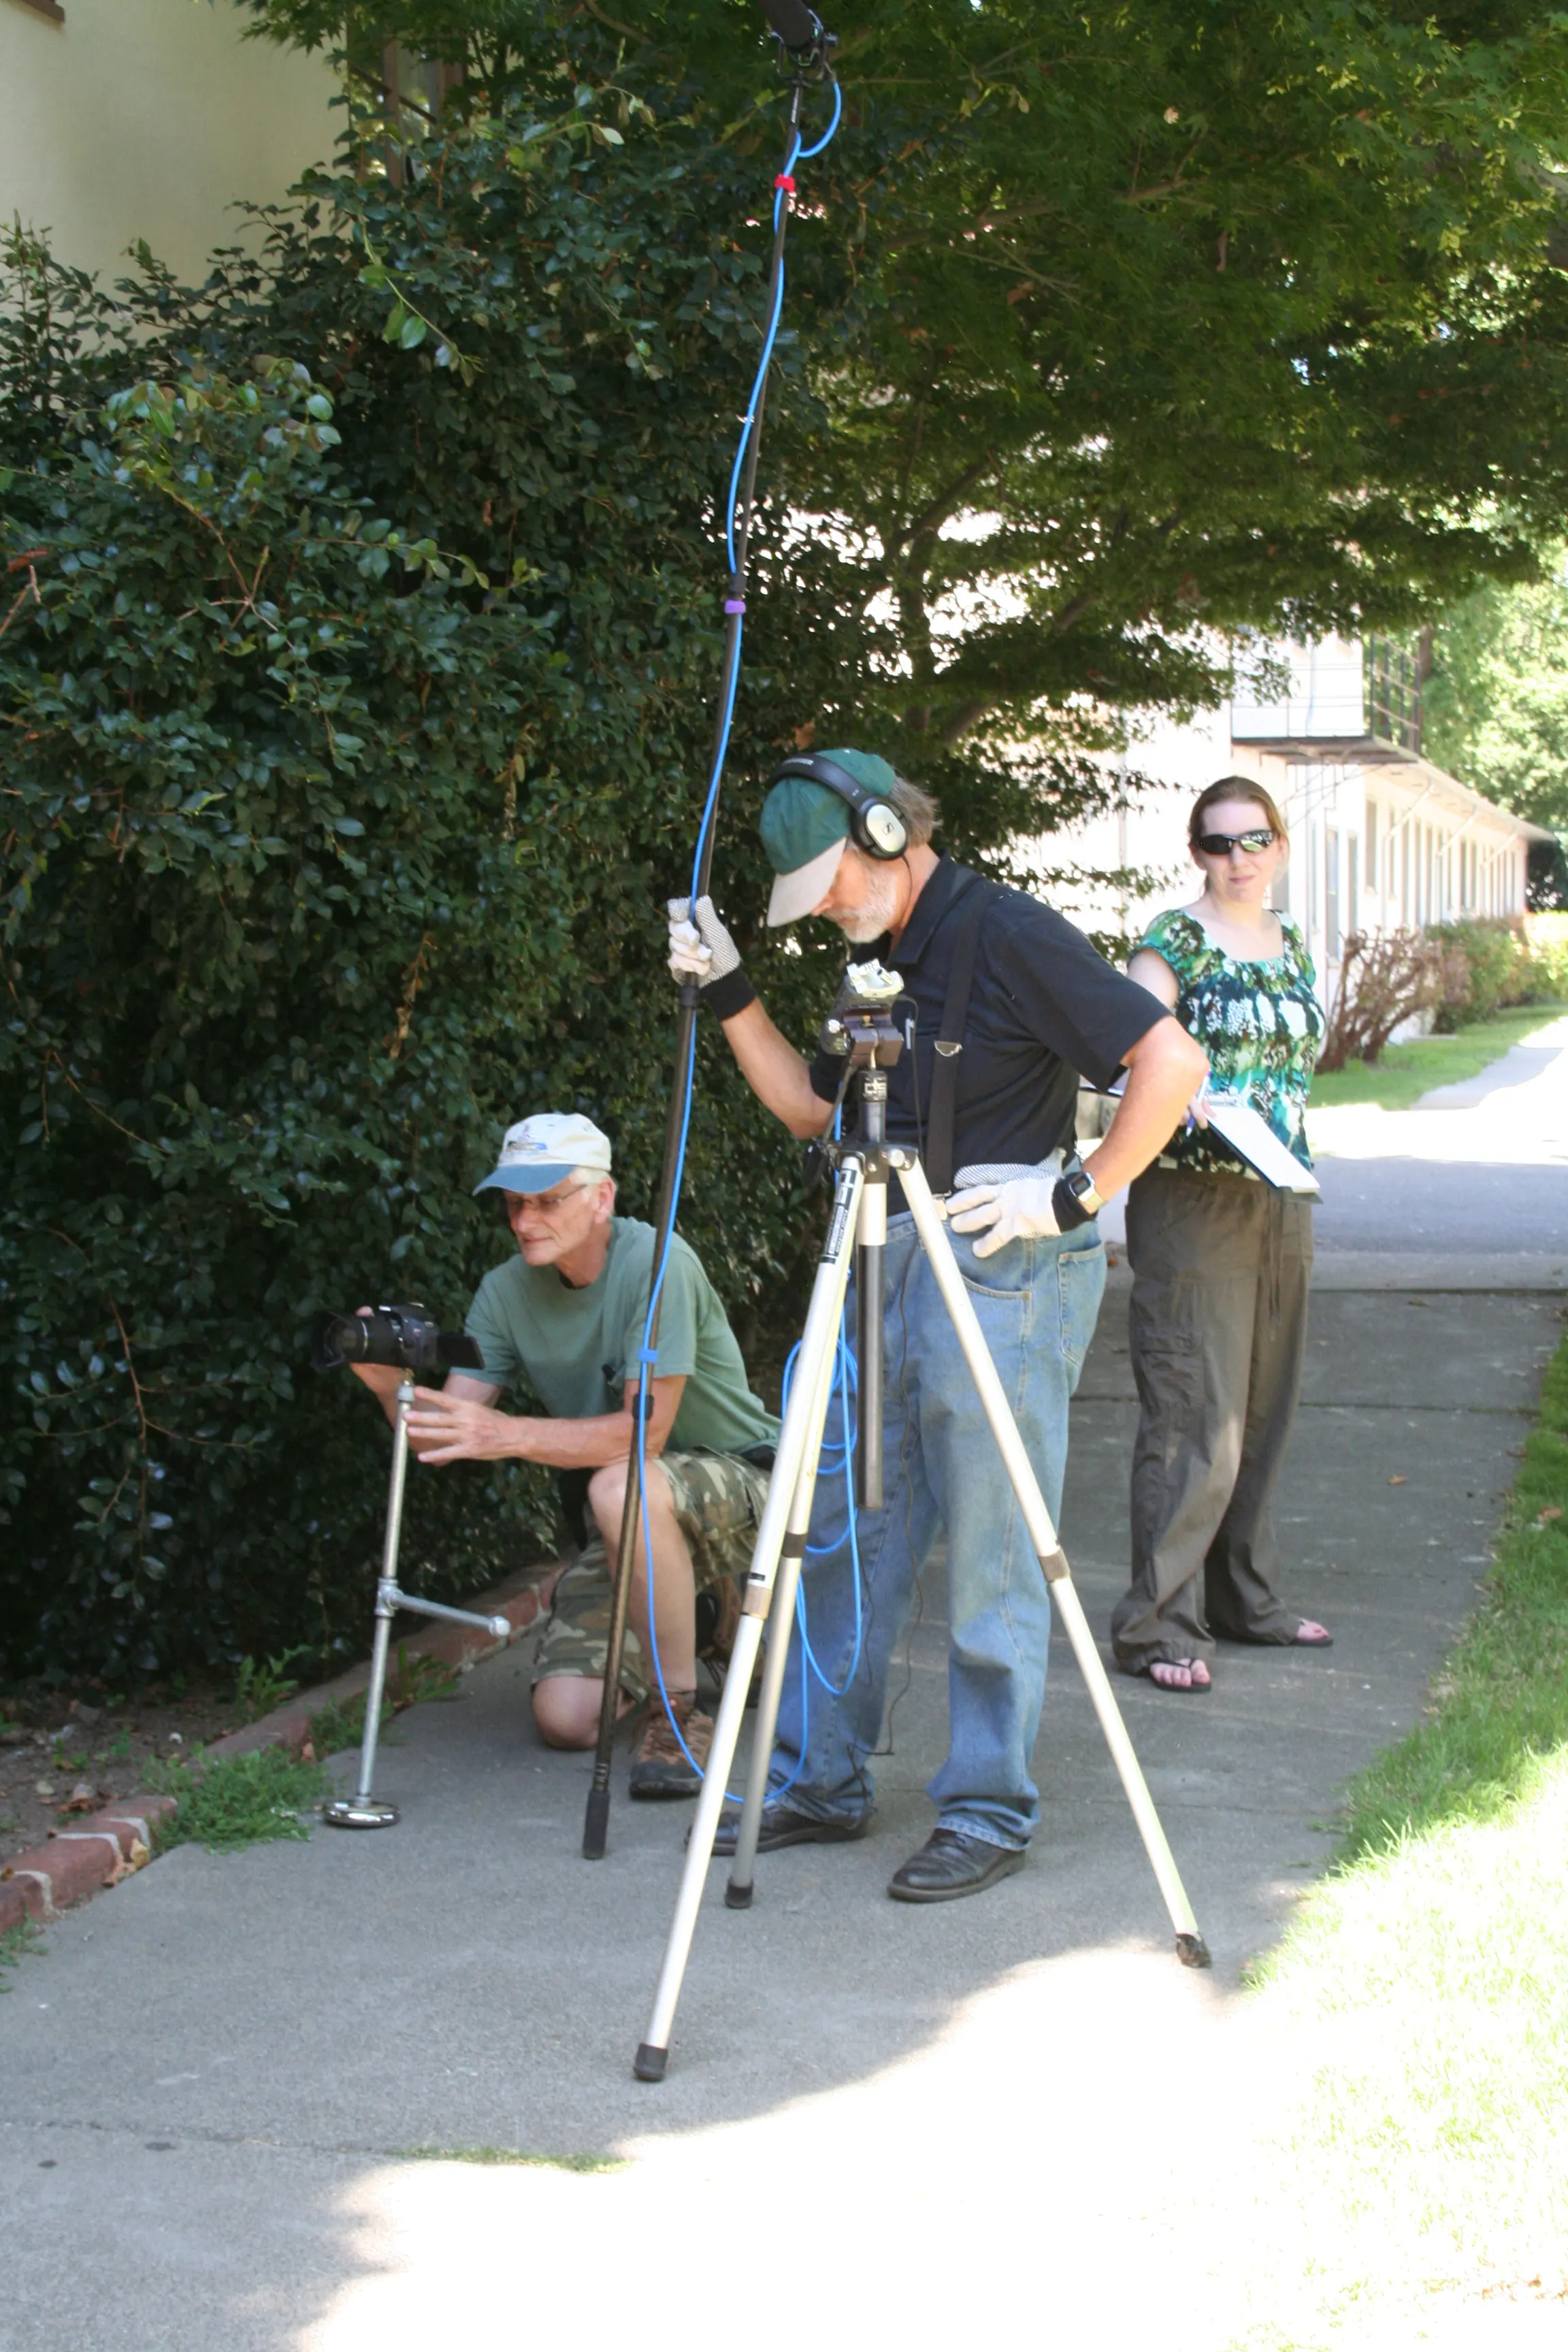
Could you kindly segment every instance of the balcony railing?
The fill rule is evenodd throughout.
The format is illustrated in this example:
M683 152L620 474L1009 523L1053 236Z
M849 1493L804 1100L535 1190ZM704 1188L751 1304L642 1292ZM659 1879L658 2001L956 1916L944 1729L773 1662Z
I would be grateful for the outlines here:
M1421 673L1416 652L1385 637L1369 637L1363 642L1364 706L1367 732L1415 755L1421 751Z

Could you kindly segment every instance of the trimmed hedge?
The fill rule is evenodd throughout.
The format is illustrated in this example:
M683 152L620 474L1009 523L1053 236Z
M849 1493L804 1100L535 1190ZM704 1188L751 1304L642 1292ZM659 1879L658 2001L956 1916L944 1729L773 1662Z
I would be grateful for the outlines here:
M1499 1010L1510 1005L1568 1001L1568 916L1539 913L1520 919L1496 919L1458 921L1434 927L1431 934L1461 952L1464 976L1462 989L1451 989L1437 1011L1436 1027L1448 1032L1489 1019Z

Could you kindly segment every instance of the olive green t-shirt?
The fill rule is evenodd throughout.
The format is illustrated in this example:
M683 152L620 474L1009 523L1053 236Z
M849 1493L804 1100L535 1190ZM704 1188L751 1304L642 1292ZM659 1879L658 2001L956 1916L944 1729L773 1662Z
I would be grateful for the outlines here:
M606 1262L594 1283L574 1289L552 1266L530 1267L519 1255L489 1273L475 1296L464 1327L481 1350L486 1376L503 1387L521 1377L552 1417L589 1417L621 1411L626 1383L637 1379L649 1295L656 1234L645 1222L615 1218ZM744 1363L722 1307L694 1252L677 1236L671 1245L662 1292L657 1376L685 1376L687 1382L668 1443L670 1448L735 1452L776 1442L780 1425L747 1386Z

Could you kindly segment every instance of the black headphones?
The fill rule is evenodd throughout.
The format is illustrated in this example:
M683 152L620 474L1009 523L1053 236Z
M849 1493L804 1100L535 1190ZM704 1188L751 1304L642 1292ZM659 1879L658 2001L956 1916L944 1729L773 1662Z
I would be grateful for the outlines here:
M875 859L892 861L903 856L909 845L908 827L895 805L862 784L837 761L824 755L800 755L788 758L774 774L773 784L790 777L798 777L827 789L849 805L852 836L856 845Z

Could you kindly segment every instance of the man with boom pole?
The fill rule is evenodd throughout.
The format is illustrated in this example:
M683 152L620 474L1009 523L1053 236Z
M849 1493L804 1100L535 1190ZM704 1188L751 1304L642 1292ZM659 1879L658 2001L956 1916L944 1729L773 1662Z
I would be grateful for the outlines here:
M764 803L760 828L775 879L767 919L776 926L820 915L900 976L893 1016L909 1046L888 1074L887 1142L920 1150L932 1192L942 1199L959 1266L1053 1520L1060 1508L1070 1397L1092 1334L1105 1276L1096 1212L1157 1156L1207 1075L1203 1053L1154 997L1113 970L1062 916L1023 892L986 882L931 847L937 805L878 756L847 750L787 760ZM841 1498L817 1486L805 1579L812 1649L826 1682L805 1698L804 1675L786 1675L758 1849L858 1839L869 1826L874 1794L868 1760L880 1735L889 1669L921 1569L944 1529L948 1549L950 1750L928 1790L939 1810L936 1830L889 1881L896 1900L928 1903L974 1895L1021 1867L1039 1809L1028 1766L1042 1708L1050 1616L1047 1585L897 1181L889 1186L882 1350L884 1495L858 1518L863 1621ZM670 965L678 980L696 980L755 1094L796 1137L819 1138L832 1122L843 1065L827 1046L808 1063L769 1019L709 898L671 902ZM1126 1070L1126 1089L1110 1131L1085 1164L1073 1148L1079 1073L1107 1088ZM734 1822L721 1824L715 1852L734 1851Z

